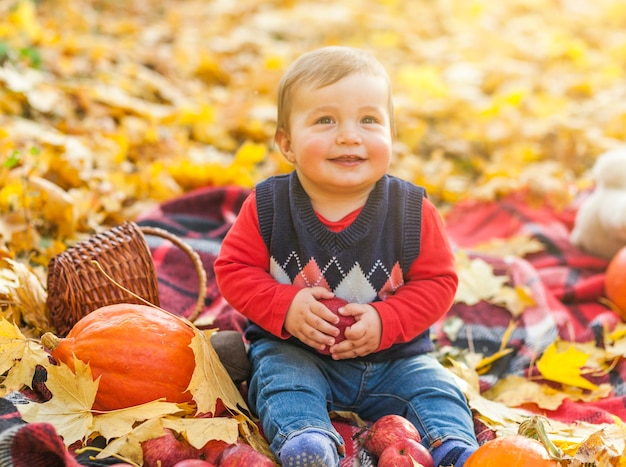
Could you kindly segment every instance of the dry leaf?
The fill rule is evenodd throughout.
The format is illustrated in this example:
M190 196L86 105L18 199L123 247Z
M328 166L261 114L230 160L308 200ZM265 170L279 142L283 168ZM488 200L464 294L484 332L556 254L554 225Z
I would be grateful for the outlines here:
M138 423L148 420L165 417L169 415L177 414L184 415L185 411L178 405L174 403L159 400L123 409L114 410L105 412L92 412L94 416L93 421L85 435L89 435L92 433L98 433L108 440L124 436L133 431L134 426Z
M456 252L457 268L459 283L455 297L455 302L462 302L468 305L475 305L484 300L507 309L513 317L518 317L527 307L536 304L526 287L520 285L513 287L506 284L511 280L506 276L494 275L493 267L481 258L469 258L463 250Z
M102 451L98 451L95 457L99 459L106 458L111 456L118 455L139 465L143 465L143 452L141 446L141 442L158 437L164 434L163 420L160 418L154 418L139 424L131 431L126 434L115 439L108 443Z
M519 407L525 404L534 404L543 409L550 410L555 410L562 404L563 400L567 398L566 394L548 386L537 383L516 375L508 375L502 378L492 387L483 394L488 399L502 403L510 407Z
M60 2L0 1L0 28L3 32L0 62L0 154L0 221L0 251L9 251L12 258L27 258L45 266L50 258L78 238L134 217L148 206L200 186L240 185L248 187L264 177L292 169L271 145L275 121L275 88L286 66L313 42L364 45L388 64L394 91L398 137L391 172L427 187L431 199L442 207L465 197L493 201L511 192L526 193L529 203L566 206L579 191L592 187L587 172L597 155L625 139L624 110L626 51L623 46L624 2L617 0L544 2L519 0L503 2L365 2L319 3L314 10L307 3L248 0L237 2L160 2L157 8L136 9L133 5L71 0ZM529 303L526 289L501 287L482 270L462 290L469 302L482 299L498 304L517 316ZM489 245L490 254L524 256L538 246L513 238L507 245ZM603 359L623 358L626 352L621 338L613 338ZM47 180L71 197L72 213L63 193L43 185L24 190L28 177ZM203 408L211 407L215 392L199 385ZM10 370L16 386L30 374L25 367ZM595 354L585 364L593 371L607 371ZM475 279L483 278L496 290L476 289ZM589 430L582 424L571 431L575 441ZM32 306L34 328L43 327ZM607 431L607 438L621 438L617 431ZM24 335L38 332L22 329Z
M17 326L2 318L0 321L0 374L7 374L2 384L6 392L20 390L25 386L31 387L34 374L37 365L46 365L48 362L48 355L43 349L39 342L33 340L25 337Z
M42 403L31 402L30 404L16 406L26 422L44 421L52 424L67 446L86 437L90 433L93 422L93 415L90 410L94 402L99 380L93 380L91 371L88 365L75 358L74 363L75 373L66 365L62 363L58 366L52 365L48 367L48 379L46 384L53 396L49 401Z
M5 305L4 316L12 321L17 323L26 322L30 327L34 335L38 336L51 329L46 304L47 294L37 275L29 267L24 264L9 258L0 258L0 304Z
M243 410L249 411L246 403L221 362L210 342L210 335L216 330L201 331L194 327L194 336L190 345L194 352L196 365L189 384L188 389L192 394L199 414L215 414L217 400L221 398L223 405L233 413L239 413Z
M475 305L484 300L490 300L497 296L509 278L495 275L491 266L485 260L478 258L471 259L464 253L460 251L457 255L457 267L459 278L459 284L455 298L455 302L462 302L468 305Z
M504 258L508 256L523 257L529 254L539 252L545 250L545 246L539 241L525 234L520 234L504 239L496 238L484 243L477 244L471 249L488 254Z
M566 346L565 350L559 350L556 343L553 343L547 347L541 357L537 360L536 365L541 374L545 379L593 391L598 389L597 385L582 377L582 369L589 359L589 355L579 350L573 345Z
M222 440L229 444L233 444L238 440L240 422L235 418L224 417L204 418L195 418L165 417L163 420L164 427L172 429L179 433L184 433L186 438L191 445L199 449L205 445L209 440Z
M260 433L257 425L250 417L250 411L240 392L234 384L212 346L210 342L210 335L216 330L201 331L194 327L195 335L190 345L194 351L196 366L188 387L197 405L197 412L200 414L215 413L216 402L219 398L230 413L232 418L238 419L240 434L253 448L267 456L272 457L267 441Z

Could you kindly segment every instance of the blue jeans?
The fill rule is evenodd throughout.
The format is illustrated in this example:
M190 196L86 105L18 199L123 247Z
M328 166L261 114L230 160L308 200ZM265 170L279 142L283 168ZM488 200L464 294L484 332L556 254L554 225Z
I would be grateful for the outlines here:
M331 423L328 411L353 411L366 420L375 420L386 414L396 414L404 416L416 426L426 447L434 447L449 439L456 439L477 446L471 412L464 396L448 372L432 355L426 354L380 363L347 360L335 361L287 342L265 338L251 344L249 352L252 369L249 391L250 407L259 417L272 451L278 455L284 442L296 434L309 429L314 429L328 434L340 447L344 442Z

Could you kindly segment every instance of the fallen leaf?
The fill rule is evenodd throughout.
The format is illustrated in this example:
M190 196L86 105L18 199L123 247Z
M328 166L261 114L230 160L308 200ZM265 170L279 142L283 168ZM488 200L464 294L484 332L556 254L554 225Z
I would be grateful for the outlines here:
M243 410L249 411L246 403L224 367L210 342L210 335L217 330L201 331L195 327L193 329L195 334L190 345L194 352L196 365L187 389L191 392L199 414L215 414L216 406L218 399L233 413L239 413Z
M199 449L203 447L209 440L221 440L229 444L234 444L237 440L239 436L239 428L240 422L235 418L223 417L199 418L163 417L163 423L164 427L172 429L179 433L184 433L187 439L191 445Z
M490 241L478 244L472 247L472 249L487 254L504 258L508 256L523 257L529 254L539 252L545 250L545 245L536 239L524 234L519 234L505 239L498 238L492 239Z
M462 302L468 305L475 305L483 300L489 301L498 295L503 287L509 279L506 277L494 275L492 266L480 258L475 258L471 259L464 253L459 252L457 255L457 269L459 277L459 283L455 298L455 302Z
M7 374L2 385L7 392L21 390L24 386L31 387L33 378L37 365L47 365L49 357L39 342L24 336L17 325L3 318L0 318L0 374Z
M177 414L184 415L185 411L181 407L174 403L159 400L127 408L103 412L92 412L94 416L91 424L85 434L87 437L93 433L97 433L103 436L108 440L124 436L133 431L134 426L138 423L157 418L162 418L170 415Z
M0 258L0 303L4 305L3 316L16 323L26 322L32 334L38 337L51 328L46 306L47 294L39 278L31 268L25 264L8 258Z
M24 405L19 404L17 407L26 422L44 421L52 424L67 446L86 437L93 423L93 415L91 411L99 383L99 378L94 381L89 366L75 357L74 362L75 373L65 364L48 366L48 375L47 386L53 396L49 401L41 403L31 402Z
M589 358L588 354L576 349L574 345L566 346L565 350L558 350L556 342L549 345L536 363L537 368L543 377L548 380L558 382L565 385L569 385L593 391L598 389L597 385L582 377L582 370Z

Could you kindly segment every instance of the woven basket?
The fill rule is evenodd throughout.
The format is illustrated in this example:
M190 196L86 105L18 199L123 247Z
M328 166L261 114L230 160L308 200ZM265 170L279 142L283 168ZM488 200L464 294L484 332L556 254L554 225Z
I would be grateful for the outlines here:
M48 266L47 287L47 305L50 315L51 322L59 336L65 336L78 321L92 311L103 306L120 303L146 304L122 288L125 288L155 306L159 306L158 281L151 253L143 234L157 236L167 239L183 250L193 262L199 277L199 292L195 310L188 319L194 321L202 309L206 292L206 273L199 256L189 245L174 235L162 229L151 227L141 227L132 222L126 222L76 244L57 256L53 257Z

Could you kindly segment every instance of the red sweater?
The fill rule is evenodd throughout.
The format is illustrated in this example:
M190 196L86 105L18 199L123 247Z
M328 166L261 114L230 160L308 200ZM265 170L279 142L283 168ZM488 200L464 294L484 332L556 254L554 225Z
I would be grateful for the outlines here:
M404 285L386 300L371 303L380 313L382 324L382 335L379 350L387 349L393 344L407 342L424 332L446 313L452 304L458 281L454 264L454 258L440 217L434 205L425 198L423 203L420 253L408 272ZM223 296L232 306L262 328L276 336L285 339L290 337L283 326L287 310L300 287L292 285L278 283L269 273L270 255L260 233L254 190L243 205L237 219L224 240L214 267L218 285ZM355 211L338 222L330 222L318 216L327 228L336 232L348 227L358 215L359 211Z

